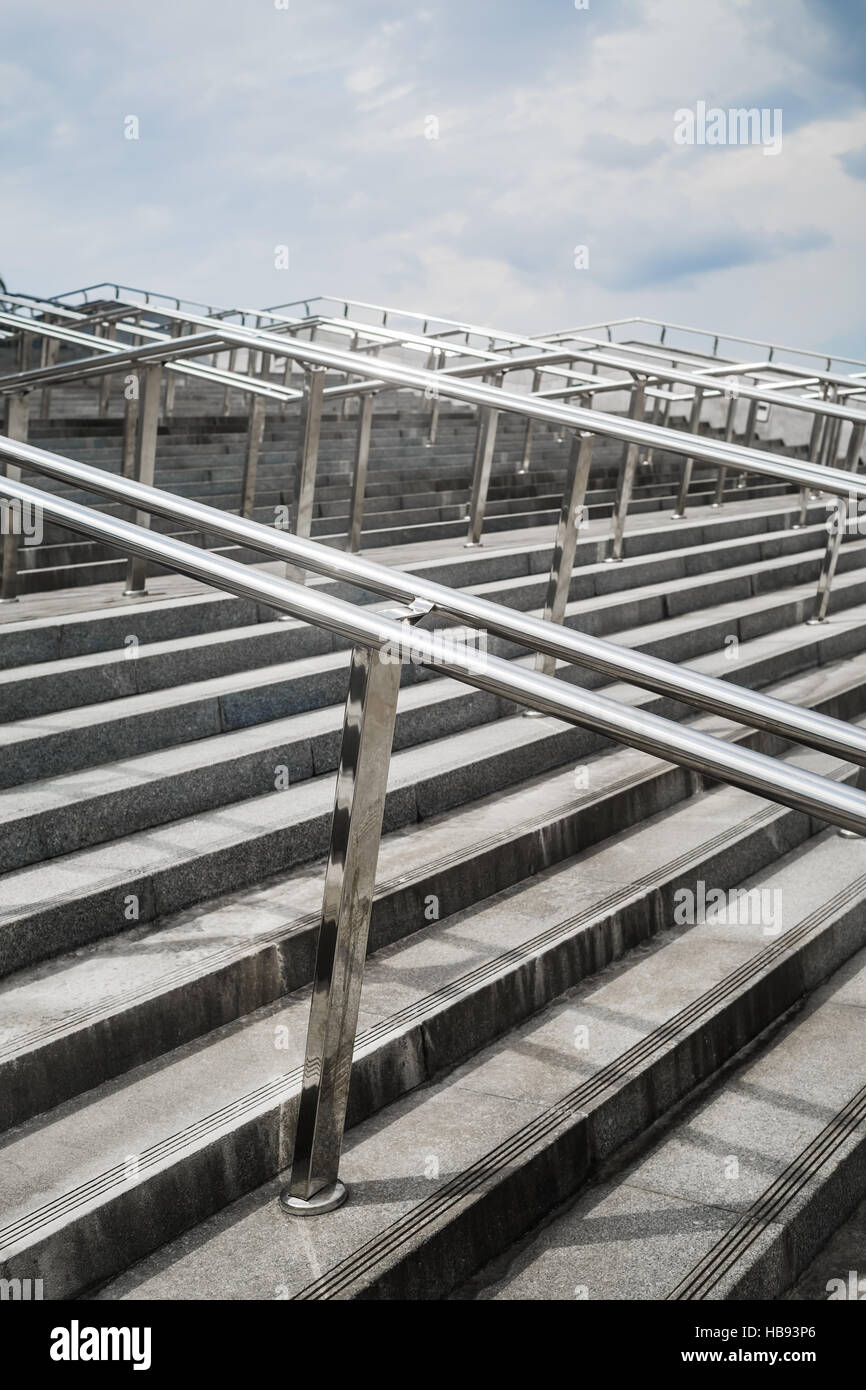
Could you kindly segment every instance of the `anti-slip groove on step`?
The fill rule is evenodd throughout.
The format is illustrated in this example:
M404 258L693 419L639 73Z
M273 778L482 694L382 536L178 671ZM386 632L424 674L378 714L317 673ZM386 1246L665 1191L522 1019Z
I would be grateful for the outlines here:
M98 1007L66 1014L54 1024L16 1035L15 1041L0 1049L0 1063L26 1054L29 1049L110 1017L119 1009L136 1007L201 977L201 961L164 973L148 989L122 991L101 996ZM773 821L781 812L773 803L733 828L721 831L696 848L633 880L628 896L617 892L569 920L571 926L579 927L597 911L614 910L618 903L650 889L658 879L686 865L696 853L705 858L745 832ZM424 861L408 875L396 875L383 880L375 887L374 904L433 877L440 876L465 864L468 855L476 859L501 846L502 834L492 834L456 851ZM246 959L251 953L267 950L318 926L321 914L314 911L257 934L253 939L208 955L204 965L209 974ZM536 834L565 817L579 814L597 800L597 794L589 793L568 800L538 816L511 824L508 832L516 840ZM643 783L646 773L642 770L605 783L605 798ZM843 767L826 772L826 777L843 781L848 771Z
M171 1158L232 1128L267 1104L282 1105L298 1092L303 1068L298 1066L145 1148L137 1156L137 1177L164 1166ZM0 1247L14 1246L94 1205L103 1195L129 1187L129 1177L124 1163L114 1166L0 1229ZM397 1035L418 1016L429 1016L455 996L458 985L465 996L491 972L481 966L452 983L359 1033L356 1044L356 1060L368 1053L390 1034ZM664 1046L669 1034L686 1028L695 1010L694 1004L583 1084L572 1096L563 1098L554 1109L570 1115L590 1097L597 1078L603 1090L608 1089L639 1060ZM537 954L538 947L572 935L575 927L605 916L634 899L634 884L610 895L600 904L553 926L522 946L502 954L492 963L496 974ZM756 974L810 934L826 913L848 901L845 892L784 935L778 944L747 963ZM775 807L765 807L749 820L757 827L780 813ZM699 847L664 866L668 875L701 852ZM745 968L730 976L734 989L752 977ZM727 837L723 833L707 839L708 849L721 848ZM696 1003L708 1007L706 1000L716 998L725 981ZM654 876L646 876L650 887Z
M781 814L778 808L770 806L658 867L655 871L634 879L626 889L618 889L570 917L559 922L522 944L467 973L365 1031L363 1041L378 1040L431 1013L438 1007L471 992L474 987L498 976L507 967L530 959L544 949L567 939L593 922L610 918L635 899L697 860L703 861L742 835L769 823Z
M570 1124L606 1091L634 1072L640 1065L688 1033L701 1018L708 1018L735 993L754 983L792 949L802 944L833 910L859 901L866 890L866 874L762 951L616 1059L566 1095L423 1202L294 1296L300 1300L334 1299L373 1276L375 1268L406 1247L465 1198L481 1191L487 1180L500 1178L517 1159L527 1155L540 1141L551 1138L561 1126Z
M124 992L102 998L99 1009L67 1014L54 1028L43 1028L21 1036L10 1046L0 1049L0 1061L6 1061L24 1051L29 1046L68 1032L71 1027L89 1024L110 1015L116 1008L144 1003L171 988L181 986L199 977L199 965L178 968L162 977L148 990ZM245 958L252 949L263 949L283 943L288 937L316 927L320 920L320 913L312 912L256 936L254 940L239 947L229 947L208 957L207 967L217 969ZM419 882L457 867L467 858L466 847L423 863L410 875L395 875L376 884L374 904L413 882ZM591 793L570 800L538 817L515 823L510 829L514 837L528 836L569 813L578 813L598 799ZM470 853L476 858L501 845L502 834L492 834L472 843ZM640 783L645 774L639 772L606 783L605 792L610 795Z
M782 1219L786 1210L800 1197L857 1131L866 1128L866 1085L833 1117L823 1130L805 1147L762 1195L725 1234L667 1297L667 1301L701 1301L709 1298L725 1276L729 1275L768 1228Z

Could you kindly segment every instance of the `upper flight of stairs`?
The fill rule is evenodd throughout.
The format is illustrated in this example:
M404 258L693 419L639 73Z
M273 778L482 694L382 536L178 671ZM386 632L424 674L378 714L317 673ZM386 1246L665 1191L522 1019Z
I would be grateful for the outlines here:
M435 442L429 442L430 406L405 394L383 390L374 411L362 538L364 550L464 537L471 491L477 415L471 408L443 400ZM155 485L227 511L239 510L247 435L246 403L240 392L232 392L229 417L223 414L224 390L210 383L178 380L172 417L159 424ZM485 519L485 534L557 523L571 442L553 427L539 426L534 433L530 469L523 471L525 423L505 413L500 417ZM48 417L42 413L42 392L33 392L29 442L112 473L120 473L123 435L122 395L116 384L104 419L98 415L99 395L92 382L53 387ZM19 593L30 594L78 586L124 581L125 559L106 545L49 523L39 544L21 545ZM325 405L311 537L342 547L348 530L356 425L353 402L341 413L334 404ZM254 519L273 526L278 510L292 507L299 438L299 407L269 404L259 461ZM682 459L659 452L639 469L630 514L671 510L676 499ZM611 516L624 446L599 436L595 442L589 517ZM125 509L84 491L28 474L37 485L57 495L119 516ZM711 501L717 470L701 465L695 469L690 495L693 506ZM197 545L226 547L215 540L154 517L153 526ZM753 497L768 497L786 492L783 484L752 476L745 491ZM9 346L0 349L0 364L5 372L15 369ZM256 560L254 553L232 549L233 558ZM782 449L782 438L767 438L764 447ZM684 428L683 413L670 422Z

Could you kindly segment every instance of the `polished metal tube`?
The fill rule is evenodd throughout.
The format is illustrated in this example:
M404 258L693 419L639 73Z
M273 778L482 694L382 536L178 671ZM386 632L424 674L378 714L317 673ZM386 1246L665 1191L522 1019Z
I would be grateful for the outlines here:
M483 406L479 411L474 459L472 487L469 508L469 521L466 545L470 547L480 546L482 542L482 533L497 433L499 413L497 409Z
M626 453L621 468L617 493L613 514L610 561L617 562L622 561L626 521L634 484L640 447L637 443L627 444ZM630 417L636 421L642 421L644 417L647 384L645 378L639 376L633 388L630 409Z
M684 465L681 479L679 496L675 513L673 515L675 519L683 519L685 515L694 462L694 457L690 454ZM701 385L695 388L689 427L689 434L694 437L698 436L699 432L704 393Z
M382 651L357 646L352 653L318 943L290 1181L280 1196L283 1209L292 1214L314 1214L341 1204L347 1193L338 1176L362 986L402 666Z
M556 530L551 568L549 575L543 615L544 622L558 624L563 622L567 605L580 526L585 518L585 501L591 466L594 436L587 432L581 432L572 439L567 480L562 507ZM555 657L549 653L539 652L536 661L537 670L551 676L555 673Z
M20 536L14 526L9 526L3 537L2 558L2 578L0 582L0 601L4 604L18 602L18 560ZM12 395L6 399L6 429L9 437L23 443L28 439L30 395ZM21 480L21 469L17 463L9 462L4 469L10 481Z
M231 515L201 503L106 474L103 470L0 437L0 452L60 481L75 483L101 495L120 500L240 544L337 581L343 581L404 603L423 598L443 614L569 663L578 664L724 716L866 765L866 731L705 675L571 629L558 627L472 595L466 595L421 577ZM862 480L850 476L851 485Z
M311 531L315 494L325 375L324 369L314 367L305 373L305 388L300 427L300 450L295 469L294 480L294 529L297 536L309 537ZM303 581L303 576L293 572L289 577Z
M819 470L817 465L789 460L766 452L688 435L682 432L574 406L564 406L536 397L510 393L501 388L459 380L446 371L435 373L379 360L374 365L362 354L352 354L307 343L288 343L285 337L265 331L229 329L220 325L219 332L207 331L178 340L176 345L152 344L111 355L110 366L106 358L32 371L0 380L0 391L11 389L13 380L21 390L53 381L83 379L140 362L170 360L174 364L183 356L198 355L216 348L243 345L254 350L269 346L310 366L320 366L366 378L366 390L386 384L423 391L434 386L443 397L510 412L567 427L587 429L604 436L664 450L714 464L723 464L801 485L819 486L846 495L848 488L833 487L833 470ZM852 418L851 413L840 411L841 418ZM697 383L706 387L706 379L698 377ZM808 402L810 411L815 409L815 402Z
M258 464L265 427L266 404L264 396L253 394L250 399L245 459L241 496L241 516L248 519L253 517L255 502Z
M140 406L138 414L135 450L134 479L141 485L151 487L154 481L162 376L162 366L158 364L146 365L141 375L142 379ZM140 555L132 555L128 563L125 596L136 596L146 593L147 558ZM145 509L139 509L134 520L138 526L144 528L150 526L150 513Z
M423 630L413 630L377 612L361 608L190 545L1 477L0 496L16 498L40 508L44 517L66 527L104 540L120 549L210 585L265 604L338 635L354 645L378 649L392 643L418 661L477 688L568 722L594 730L606 737L812 815L860 835L866 834L866 795L853 788L619 702L609 697L547 677L528 667L453 644L444 644ZM848 751L861 731L772 700L772 708L782 712L782 719L769 725L776 733L785 734L785 710L805 727L827 725L836 751ZM671 695L688 700L685 690L692 673L659 662L667 674ZM743 690L739 695L744 708L768 699ZM360 564L356 557L335 553L346 566ZM479 604L479 618L487 607L496 615L498 606ZM545 626L527 623L527 629Z
M375 396L371 394L364 396L360 399L353 472L349 522L347 540L347 548L352 554L360 551L371 434L373 412Z

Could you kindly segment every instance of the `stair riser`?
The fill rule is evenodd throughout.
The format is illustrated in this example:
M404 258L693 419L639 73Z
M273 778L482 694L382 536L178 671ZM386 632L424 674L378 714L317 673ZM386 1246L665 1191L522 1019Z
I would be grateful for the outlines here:
M169 652L148 652L147 610L130 611L113 657L111 652L94 653L94 662L66 671L29 672L18 682L11 675L4 681L0 698L4 720L13 721L232 674L348 648L348 643L302 624L227 632L225 641L189 646ZM706 575L702 567L680 557L646 562L639 576L631 570L632 587L625 591L622 603L583 613L572 620L583 631L601 637L622 628L654 623L706 607L750 598L753 593L771 593L787 586L816 583L820 561L816 551L791 558L788 564L738 575ZM548 580L540 576L537 581L485 592L484 598L506 602L520 612L543 607ZM569 601L591 598L596 588L608 593L619 592L616 583L607 582L613 567L600 575L575 573L569 591ZM760 541L730 549L725 558L740 569L747 564L762 565L773 543ZM866 568L866 551L853 549L840 555L839 574ZM703 581L664 593L641 595L639 577L655 587L688 577ZM836 606L856 604L857 585L836 594ZM504 655L517 654L519 648L490 638L489 651ZM283 713L314 704L290 702ZM129 658L131 636L137 640L135 660ZM231 610L224 608L219 616L229 619ZM139 631L139 613L144 615L143 631ZM266 622L273 616L264 612L259 615Z
M82 623L73 619L61 623L9 624L0 630L0 670L119 648L129 632L129 613L134 612L136 633L142 644L271 620L270 612L233 597L204 595L199 598L129 607L119 614L101 610ZM754 542L766 558L820 546L818 531L783 531L791 513L779 512L762 517L719 518L711 530L698 523L685 522L658 532L637 533L629 539L629 558L656 559L654 568L636 576L630 565L611 565L595 575L594 591L599 593L679 577L681 563L696 568L711 561L698 550L689 555L687 548L710 538L718 543L737 538L745 548L730 547L735 558L729 558L725 550L713 549L711 562L725 568L745 561ZM450 587L493 583L535 574L547 576L552 552L544 545L523 551L476 553L471 560L448 560L422 567L426 577ZM577 548L575 581L581 581L584 568L602 562L606 552L606 539L581 542ZM353 602L370 602L372 595L353 586L328 582L323 590ZM824 513L813 507L808 514L811 528L822 521ZM675 553L658 558L667 549Z
M319 919L305 917L273 942L231 964L119 1013L0 1064L0 1130L8 1128L303 987L312 979ZM731 833L724 845L667 875L661 865L656 887L572 937L542 950L500 978L424 1021L422 1050L431 1076L482 1046L647 937L670 926L674 908L673 894L686 877L700 877L723 890L747 879L817 832L815 824L802 814L770 808L759 827ZM487 899L601 841L612 824L623 830L642 821L652 788L643 782L513 839L506 846L491 846L456 865L429 866L421 878L382 886L374 902L369 948L372 952L401 940L426 925L425 904L435 894L443 919ZM696 790L679 769L664 775L658 798L670 806ZM368 1086L357 1117L388 1103L383 1092L370 1093ZM384 1067L381 1077L400 1076L399 1068Z

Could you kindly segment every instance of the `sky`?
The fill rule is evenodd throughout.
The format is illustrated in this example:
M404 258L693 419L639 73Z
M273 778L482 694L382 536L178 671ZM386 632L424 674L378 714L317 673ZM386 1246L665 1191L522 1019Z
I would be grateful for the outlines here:
M369 300L532 334L636 314L866 358L866 0L424 0L1 0L0 16L0 274L10 289L47 296L106 280L221 305L265 306L321 294ZM780 124L781 148L769 155L761 143L683 144L676 139L678 113L700 109L758 108Z

